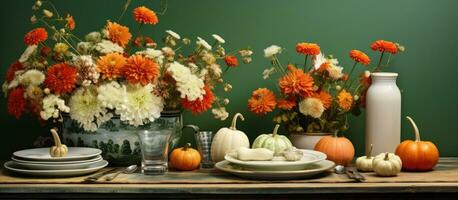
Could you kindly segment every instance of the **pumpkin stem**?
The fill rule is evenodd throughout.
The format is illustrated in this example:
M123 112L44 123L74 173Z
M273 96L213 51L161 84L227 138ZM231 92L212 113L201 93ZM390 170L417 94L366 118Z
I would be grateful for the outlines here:
M338 130L336 130L333 135L333 137L336 137L337 139L338 135Z
M373 144L370 144L370 148L369 152L366 153L366 158L368 158L373 157L371 155L373 148Z
M195 125L190 124L188 125L183 126L183 128L181 129L189 128L193 129L195 133L198 133L200 129L199 127Z
M385 161L389 160L389 153L387 152L386 151L384 159Z
M242 114L240 113L236 113L233 118L232 121L232 123L230 127L231 130L236 130L236 126L237 118L240 118L243 122L244 120L244 118Z
M55 128L51 129L50 130L50 131L53 137L55 144L55 146L60 147L62 144L58 134Z
M419 142L420 140L420 135L419 130L416 124L412 118L408 116L406 117L407 119L411 124L414 130L415 134L415 142Z
M183 151L185 151L192 146L191 145L190 143L186 143L183 148Z
M277 136L277 133L280 126L280 124L276 124L276 125L273 131L272 136L273 137Z

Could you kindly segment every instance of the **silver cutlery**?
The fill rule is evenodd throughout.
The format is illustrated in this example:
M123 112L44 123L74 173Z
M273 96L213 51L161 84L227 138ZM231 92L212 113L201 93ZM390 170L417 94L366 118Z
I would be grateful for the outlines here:
M115 169L117 168L112 168L114 169L106 170L106 171L95 174L86 178L85 179L86 182L93 182L97 181L97 180L105 175L109 174L117 170Z
M358 172L356 168L352 167L345 167L341 165L337 165L335 168L335 173L340 174L346 174L350 179L354 179L359 182L363 182L365 179L365 178L362 174Z
M119 174L123 173L126 174L130 174L136 171L138 167L136 166L138 165L131 165L127 167L122 170L120 170L117 172L111 175L106 177L105 180L107 181L111 181L116 178Z

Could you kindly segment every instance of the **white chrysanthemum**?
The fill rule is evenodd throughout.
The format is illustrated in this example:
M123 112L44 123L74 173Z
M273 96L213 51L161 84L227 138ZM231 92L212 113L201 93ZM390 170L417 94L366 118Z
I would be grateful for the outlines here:
M108 40L102 40L102 41L96 44L95 47L96 50L103 54L113 53L114 52L123 53L124 51L124 49L120 46L119 45Z
M225 42L225 40L220 36L216 34L213 34L212 37L219 43L224 44Z
M138 85L130 85L127 87L126 100L125 104L119 108L116 109L116 113L120 115L120 119L127 122L131 125L136 126L142 125L145 123L152 122L156 119L160 117L162 111L164 106L164 102L162 98L155 95L153 93L154 86L150 84L144 86Z
M198 78L196 75L192 74L190 69L181 64L177 62L175 62L170 64L169 68L167 69L172 75L172 76L177 83L176 82L177 88L177 89L180 93L180 97L188 99L189 101L193 101L197 99L202 99L205 93L203 80Z
M199 69L199 67L194 63L188 63L188 64L189 69L190 67L191 73L196 74L198 73Z
M114 109L122 107L123 104L125 104L126 88L123 84L122 87L118 82L114 81L105 84L98 87L97 92L98 92L98 96L97 97L103 106L109 109Z
M52 117L53 118L58 118L60 112L64 112L66 113L70 112L70 108L69 107L65 105L65 101L58 96L52 94L47 96L43 99L43 109L40 113L41 118L45 120L47 120Z
M263 71L263 79L267 79L275 72L275 68L273 67L266 69Z
M270 58L275 55L281 53L282 49L282 48L276 45L272 45L270 46L265 49L264 50L264 55L266 58Z
M181 39L180 35L175 32L171 30L166 30L165 32L174 38L179 40L180 39Z
M321 66L323 63L327 62L327 60L324 55L320 52L321 53L317 55L312 58L313 62L313 68L316 70L318 70Z
M246 50L240 50L240 52L239 50L240 56L244 57L251 56L253 53L253 51L249 50L244 49Z
M96 131L100 125L107 121L111 119L112 115L111 113L108 113L107 109L103 107L101 102L98 100L97 95L96 88L91 87L87 89L85 88L81 88L76 91L71 97L69 101L70 113L70 117L74 120L80 123L80 125L84 130L89 131Z
M299 110L302 114L311 116L315 118L320 118L322 115L325 109L323 104L319 99L315 98L306 98L299 103Z
M24 63L28 61L31 55L34 54L37 48L37 45L31 45L29 46L28 46L20 57L19 60L20 63Z
M226 110L225 107L222 107L218 108L214 108L212 109L212 113L214 116L214 118L219 119L222 121L228 118L229 114Z
M145 50L136 52L136 54L144 55L146 57L151 59L155 61L161 65L162 65L164 57L164 56L161 50L157 50L152 48L146 48Z
M197 45L202 47L209 51L212 50L212 46L207 42L203 39L199 37L197 37L196 45L197 43Z
M343 67L340 67L332 64L326 69L329 75L332 79L337 80L343 77L344 74L342 73Z
M44 73L40 71L35 69L31 69L22 74L19 78L19 82L23 85L27 86L31 85L33 86L37 86L43 83L45 79L45 77Z
M222 73L222 70L220 65L215 63L214 63L210 65L207 65L207 67L216 77L220 77Z
M92 44L94 43L88 42L79 42L77 45L77 49L79 53L86 54L90 52L94 45Z
M85 40L88 42L97 43L101 41L102 37L101 33L97 32L92 32L90 33L85 36Z

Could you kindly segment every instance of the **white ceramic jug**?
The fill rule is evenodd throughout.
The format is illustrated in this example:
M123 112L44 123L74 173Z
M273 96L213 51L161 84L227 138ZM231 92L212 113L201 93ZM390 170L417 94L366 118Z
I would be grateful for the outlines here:
M367 153L370 149L370 145L373 144L372 154L375 155L386 152L394 152L397 146L400 142L401 122L401 96L400 91L396 84L397 73L376 72L378 73L371 73L372 83L367 92L366 105L366 122L365 149Z

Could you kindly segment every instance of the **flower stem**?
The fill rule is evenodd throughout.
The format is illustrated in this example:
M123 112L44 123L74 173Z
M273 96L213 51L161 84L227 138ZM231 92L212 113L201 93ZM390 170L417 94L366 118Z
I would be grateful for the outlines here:
M377 66L374 70L374 72L378 72L382 69L380 69L383 58L385 52L383 51L378 62Z
M344 88L347 84L349 79L351 79L351 76L354 71L355 67L356 69L357 62L355 62L354 65L353 65L351 70L349 74L348 75L348 79L345 81ZM354 81L352 81L349 86L348 88L351 88L351 86L353 82Z
M307 64L308 55L305 55L304 63L303 67L304 71L307 70L307 66L306 68Z

